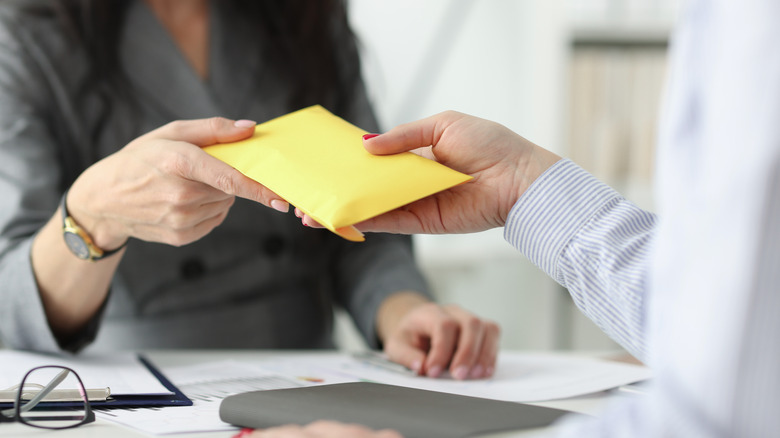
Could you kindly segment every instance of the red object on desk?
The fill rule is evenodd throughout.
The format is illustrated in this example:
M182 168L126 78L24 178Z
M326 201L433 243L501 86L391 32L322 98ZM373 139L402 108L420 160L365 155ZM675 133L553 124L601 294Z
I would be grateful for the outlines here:
M254 431L254 429L250 428L244 428L240 430L241 431L232 437L233 438L244 438L246 437Z

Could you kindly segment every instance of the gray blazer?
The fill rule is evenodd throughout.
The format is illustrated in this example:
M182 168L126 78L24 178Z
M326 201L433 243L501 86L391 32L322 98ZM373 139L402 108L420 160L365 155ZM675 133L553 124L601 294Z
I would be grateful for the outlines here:
M389 294L401 290L428 291L414 262L409 238L369 234L365 243L351 244L328 232L303 228L292 213L285 215L248 201L237 200L224 224L199 241L180 248L132 240L121 263L102 313L76 338L57 343L46 322L30 261L30 246L34 235L55 212L60 196L78 174L91 163L114 152L139 135L173 120L221 116L253 119L261 122L285 113L288 90L261 56L247 57L246 53L261 53L261 42L245 37L247 24L230 11L229 2L213 2L210 76L206 84L198 78L149 9L139 0L129 10L119 49L122 67L130 80L129 99L80 92L86 79L85 54L70 44L53 17L21 15L12 1L0 4L0 335L6 346L40 351L77 350L91 343L100 348L315 348L332 346L332 311L335 304L347 309L370 344L377 345L374 327L377 308ZM349 104L344 117L371 132L377 128L361 82L355 84L357 97ZM101 119L106 129L96 130Z

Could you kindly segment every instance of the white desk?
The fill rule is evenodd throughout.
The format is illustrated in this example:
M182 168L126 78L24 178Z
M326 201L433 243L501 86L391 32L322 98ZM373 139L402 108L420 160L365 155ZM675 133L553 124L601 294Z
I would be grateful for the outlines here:
M103 437L122 438L134 438L151 436L123 426L98 418L96 422L73 429L58 431L44 430L16 423L0 423L0 436L4 437L91 438ZM279 355L294 356L296 352L284 351L259 351L231 350L183 351L150 351L144 353L154 364L161 368L212 362L227 359L233 359L248 363L257 362ZM572 411L597 415L608 397L627 397L618 393L603 392L586 396L534 404ZM496 438L537 437L545 435L544 430L531 430L485 435L485 438ZM209 438L230 438L237 432L207 432L205 433L166 435L160 435L175 438L186 437Z

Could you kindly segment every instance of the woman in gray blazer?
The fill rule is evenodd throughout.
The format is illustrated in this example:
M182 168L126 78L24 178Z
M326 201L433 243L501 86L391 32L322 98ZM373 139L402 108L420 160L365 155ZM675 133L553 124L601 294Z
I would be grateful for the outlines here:
M0 334L6 346L43 351L78 351L90 344L105 348L331 348L333 307L345 307L371 347L385 346L397 359L433 377L447 367L459 378L480 377L493 373L499 328L456 307L433 305L423 279L414 262L409 238L376 234L356 245L322 230L302 229L282 199L200 150L202 146L251 136L253 124L317 102L367 131L378 130L361 81L356 45L341 1L179 0L7 0L0 3L0 303Z

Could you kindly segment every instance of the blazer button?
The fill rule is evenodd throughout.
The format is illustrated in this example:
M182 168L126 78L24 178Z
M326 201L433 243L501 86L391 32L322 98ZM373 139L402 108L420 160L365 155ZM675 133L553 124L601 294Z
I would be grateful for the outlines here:
M200 259L196 258L192 258L184 261L180 268L181 275L186 279L195 279L203 276L206 270L204 263Z
M275 257L281 254L285 247L285 241L281 237L277 235L273 235L266 238L262 243L262 249L267 255L271 257Z

